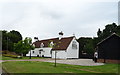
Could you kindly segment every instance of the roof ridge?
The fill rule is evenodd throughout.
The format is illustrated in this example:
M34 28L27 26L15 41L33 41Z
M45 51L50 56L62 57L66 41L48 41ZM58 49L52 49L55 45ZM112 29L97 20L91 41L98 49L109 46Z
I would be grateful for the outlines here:
M120 37L119 35L114 32L115 33L113 33L109 36L104 39L97 44L98 45L104 41L108 39L112 36L115 35L119 37Z
M59 39L59 37L55 37L57 38L52 38L48 39L38 40L41 41L48 40ZM61 37L64 38L70 38L75 36L71 36L69 37Z

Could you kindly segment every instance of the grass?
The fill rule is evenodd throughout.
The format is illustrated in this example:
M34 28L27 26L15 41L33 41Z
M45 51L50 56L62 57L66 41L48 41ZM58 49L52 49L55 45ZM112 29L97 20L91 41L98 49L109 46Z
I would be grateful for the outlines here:
M2 65L5 70L9 73L118 73L118 64L107 64L100 66L85 66L73 65L61 64L57 64L57 67L54 67L54 63L43 62L37 61L6 61L8 62L3 62L3 63ZM120 64L119 65L120 67Z
M16 58L8 57L2 56L2 60L16 60L25 59L29 59L29 57ZM31 57L31 59L40 59L44 57L42 57Z

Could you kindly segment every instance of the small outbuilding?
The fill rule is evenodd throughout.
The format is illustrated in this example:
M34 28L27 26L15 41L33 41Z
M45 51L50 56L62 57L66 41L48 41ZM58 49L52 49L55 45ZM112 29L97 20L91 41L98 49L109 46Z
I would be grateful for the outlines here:
M120 61L120 54L119 56L120 52L120 36L115 33L114 33L108 37L97 44L98 60L98 62L111 63L119 63Z

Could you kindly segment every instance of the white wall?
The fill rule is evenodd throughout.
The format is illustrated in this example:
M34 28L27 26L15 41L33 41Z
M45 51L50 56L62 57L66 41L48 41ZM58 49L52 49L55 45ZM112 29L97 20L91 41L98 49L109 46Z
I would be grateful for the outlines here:
M50 52L52 48L46 47L47 48L43 48L43 52L42 52L45 58L46 57L51 57L51 53Z
M37 52L41 49L40 48L36 48L33 50L31 50L31 56L35 56L39 55L39 52ZM26 56L30 56L30 50L27 55L26 53ZM34 50L34 54L33 52Z
M64 59L71 58L79 58L79 44L75 39L74 37L73 39L67 49L68 50L56 50L57 52L56 56L57 54L56 58ZM33 50L31 51L31 56L35 56L39 55L40 56L44 55L44 57L50 57L55 58L55 51L52 51L52 56L50 52L52 48L47 47L45 48L36 48ZM77 49L73 49L72 46L72 42L75 41L77 42ZM30 56L30 51L27 55L26 53L26 56ZM43 49L43 52L42 50L40 55L39 50L40 50ZM32 51L33 51L35 52L33 53Z
M74 37L67 49L67 58L79 58L79 44L75 39ZM77 49L73 49L72 46L72 42L75 41L77 42Z
M67 54L65 50L56 50L57 54L56 52L56 58L62 59L66 59L66 56ZM55 51L52 51L52 58L55 58Z
M37 56L38 55L42 57L43 54L45 58L46 57L51 57L50 50L52 49L48 47L44 48L36 48L33 50L31 50L31 56ZM27 55L26 53L26 56L30 56L30 50ZM40 55L39 50L44 50L40 52L42 53ZM34 54L33 52L34 50Z

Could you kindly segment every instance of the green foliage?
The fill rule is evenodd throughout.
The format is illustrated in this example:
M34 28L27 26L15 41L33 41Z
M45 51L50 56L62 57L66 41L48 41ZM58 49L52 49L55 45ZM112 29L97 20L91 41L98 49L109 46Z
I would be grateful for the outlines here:
M12 56L10 55L5 56L7 55L3 56L2 55L2 60L19 60L23 59L26 60L30 58L28 57L21 57L21 58L17 56L17 57L14 58L9 56ZM48 58L38 57L33 57L30 59L46 59Z
M80 50L80 56L82 56L82 53L87 53L88 55L92 55L94 52L93 39L91 38L79 38L77 41L79 42Z
M115 23L111 23L113 24L109 24L104 27L106 28L101 31L99 27L97 34L99 36L97 37L92 38L94 39L90 38L79 38L77 41L79 42L80 48L80 55L81 53L80 57L82 55L82 51L85 53L89 54L93 54L97 44L99 44L97 43L111 35L112 33L116 33L116 34L120 35L120 25L117 26Z
M94 37L96 38L93 38L93 45L94 49L95 49L98 42L99 42L98 37Z
M8 57L17 58L17 55L5 54L3 54L3 56Z
M14 43L14 50L15 52L21 54L25 54L29 52L27 51L34 49L34 46L32 44L32 39L30 38L25 38L25 40L22 40L17 43Z
M97 34L99 37L102 35L102 32L99 27Z
M15 43L16 43L21 40L22 40L22 35L17 31L13 30L9 32L8 32L5 30L3 30L2 33L2 50L6 50L13 51L14 42Z
M13 30L9 32L8 35L10 39L13 43L17 43L18 41L22 40L22 36L21 35L18 31Z
M116 23L111 23L113 24L109 24L104 27L106 28L102 30L104 31L100 31L100 30L99 28L97 34L98 36L98 40L99 42L104 39L111 35L112 33L116 33L116 34L120 35L120 25L117 26Z
M8 57L17 58L17 56L20 56L14 52L6 51L2 51L2 56Z

